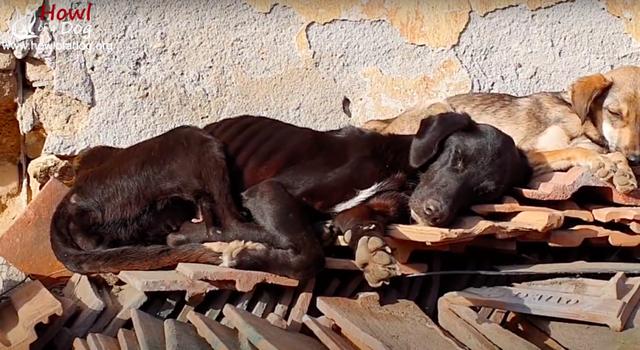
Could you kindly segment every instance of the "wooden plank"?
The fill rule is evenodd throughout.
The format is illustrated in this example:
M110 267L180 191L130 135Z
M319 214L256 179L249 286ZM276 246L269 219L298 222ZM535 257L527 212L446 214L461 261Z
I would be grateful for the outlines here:
M316 306L326 316L331 319L340 327L342 334L358 347L374 349L401 348L423 348L425 339L430 339L430 349L449 349L458 347L453 341L444 335L440 328L431 321L412 301L400 300L395 303L383 306L379 305L379 297L377 293L360 293L358 300L336 297L317 297Z
M209 346L205 339L199 336L193 325L171 319L164 320L164 328L166 347L167 350L193 349L196 350L200 349L205 350L209 349Z
M315 318L305 315L303 318L303 322L314 334L329 350L355 350L356 348L346 339L341 336L335 332L330 328L325 326L319 322Z
M284 330L272 325L267 321L252 314L244 310L239 309L231 305L226 305L223 310L224 315L231 321L240 334L244 335L255 347L262 350L289 349L306 349L310 350L317 349L325 349L323 345L316 340L300 333Z
M187 316L190 323L194 325L199 335L206 340L211 347L215 349L226 350L234 350L240 348L237 331L223 325L201 314L192 311Z
M140 348L134 331L122 328L118 332L117 337L119 345L122 350L139 350Z
M163 321L139 310L131 310L131 318L139 345L142 350L164 350L166 346L165 341L164 328Z

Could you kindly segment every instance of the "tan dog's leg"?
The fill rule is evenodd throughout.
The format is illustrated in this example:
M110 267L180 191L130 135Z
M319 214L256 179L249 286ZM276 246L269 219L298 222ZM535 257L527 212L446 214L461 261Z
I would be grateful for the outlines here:
M608 181L611 179L617 190L623 193L627 193L637 188L637 183L635 177L624 156L618 152L604 155L594 150L576 147L558 150L537 152L539 151L531 151L527 152L527 156L529 163L532 167L535 176L555 171L563 171L575 166L585 167L591 170L596 176L604 181Z

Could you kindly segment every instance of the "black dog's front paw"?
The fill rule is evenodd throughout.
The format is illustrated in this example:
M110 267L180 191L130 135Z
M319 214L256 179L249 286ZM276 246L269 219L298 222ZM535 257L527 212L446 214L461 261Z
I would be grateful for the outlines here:
M384 226L377 223L371 223L369 224L357 225L348 230L344 234L344 238L350 246L355 248L355 261L357 266L363 271L365 279L371 287L378 287L384 284L388 284L390 278L399 275L399 269L395 258L393 257L391 248L383 241L384 231Z

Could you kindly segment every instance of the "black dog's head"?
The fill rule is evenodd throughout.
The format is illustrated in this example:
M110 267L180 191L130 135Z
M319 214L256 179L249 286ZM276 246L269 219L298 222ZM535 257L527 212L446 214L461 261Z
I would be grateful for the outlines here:
M525 156L519 151L510 137L492 126L476 123L466 114L444 113L422 120L419 130L411 144L410 155L410 165L421 170L420 181L410 199L411 216L419 223L435 226L445 226L451 223L458 211L473 203L495 200L515 185L525 183L531 172Z

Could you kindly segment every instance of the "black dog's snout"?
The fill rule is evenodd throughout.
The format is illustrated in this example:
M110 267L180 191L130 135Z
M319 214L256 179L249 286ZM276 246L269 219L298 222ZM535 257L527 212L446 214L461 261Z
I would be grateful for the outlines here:
M430 225L436 226L440 225L444 221L445 217L444 209L440 203L432 200L425 201L423 208L424 217Z
M637 166L635 165L640 165L640 154L632 154L634 155L630 155L627 157L630 164L630 165Z

